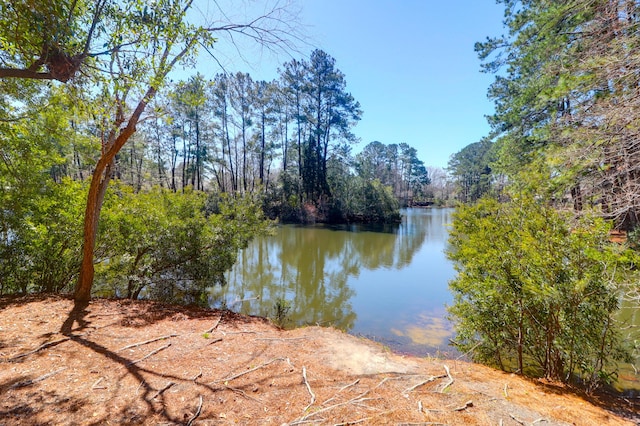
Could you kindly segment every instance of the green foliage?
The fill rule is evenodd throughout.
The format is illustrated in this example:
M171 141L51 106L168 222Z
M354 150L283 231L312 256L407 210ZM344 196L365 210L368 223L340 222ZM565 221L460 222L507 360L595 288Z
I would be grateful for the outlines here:
M84 206L83 199L85 192L81 184L66 180L61 184L45 181L39 191L30 193L14 187L0 191L0 203L5 202L5 208L0 210L0 218L3 225L0 231L0 294L42 292L58 292L69 290L73 280L77 276L82 232L81 216ZM20 208L7 209L15 203L15 196L20 199Z
M187 190L183 193L176 193L158 187L135 194L130 187L118 185L114 194L105 201L97 251L98 262L96 280L99 294L112 295L131 298L146 297L160 300L193 303L201 303L205 287L225 283L224 274L234 264L239 249L243 248L253 236L266 232L268 228L257 201L249 197L237 198L218 196L213 200L204 193Z
M468 145L458 152L452 155L448 165L448 169L450 173L455 180L458 192L458 199L464 203L473 203L482 197L491 193L492 189L492 182L494 178L491 165L495 157L495 153L494 146L491 141L487 139L483 139L482 141Z
M272 319L277 326L283 328L289 321L289 312L291 309L291 303L285 299L281 298L276 300L273 309L273 315Z
M534 197L519 195L509 203L500 203L492 199L483 199L474 205L460 207L456 213L450 235L450 249L447 255L454 263L459 276L449 283L455 302L448 308L458 333L456 345L463 352L469 352L476 360L529 375L544 376L565 381L581 380L592 386L598 385L608 375L611 362L628 357L614 320L620 294L618 284L624 277L624 257L620 256L619 249L608 241L609 228L603 220L587 215L573 221Z

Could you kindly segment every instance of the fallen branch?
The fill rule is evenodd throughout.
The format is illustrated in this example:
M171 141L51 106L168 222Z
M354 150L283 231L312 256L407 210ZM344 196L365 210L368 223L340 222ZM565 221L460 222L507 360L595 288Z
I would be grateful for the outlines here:
M30 379L15 383L9 388L11 389L29 386L42 381L59 373L67 369L66 367L65 367L58 370L45 374L34 379Z
M311 400L309 404L305 407L303 411L307 411L310 407L312 405L313 405L316 400L316 397L311 388L306 375L306 367L303 366L302 371L303 380L305 385L306 385L307 389L311 396Z
M213 383L217 383L229 381L233 380L247 374L269 365L277 361L287 361L287 359L283 358L276 358L272 360L262 364L244 372L212 382Z
M449 378L449 382L442 388L441 393L444 393L446 389L454 383L454 380L450 373L449 367L448 366L443 364L443 366Z
M412 391L421 386L431 382L435 380L447 377L447 375L442 375L438 376L432 376L425 380L417 384L406 389L403 393L404 394L408 393Z
M365 396L385 383L390 378L385 377L382 381L372 388L351 399L347 401L329 406L308 414L296 420L289 425L291 426L299 424L306 423L308 418L333 409L339 407L350 404L357 404L366 401L378 399L379 398L365 398Z
M241 303L247 301L252 301L261 299L258 297L249 297L251 298L239 299L238 299L230 303L229 306L233 306L239 303Z
M171 346L171 343L168 343L168 344L153 351L138 360L132 361L127 364L128 366L133 365L146 359L169 347Z
M35 349L25 353L17 355L9 359L9 361L15 361L17 360L38 352L49 347L57 345L66 341L70 340L70 337L66 337L61 339L45 343L41 345Z
M319 414L333 409L339 407L353 403L355 404L366 401L380 399L378 398L361 398L357 397L348 401L336 404L319 410L308 414L299 419L294 421L289 424L291 426L305 423L309 422L308 418Z
M156 398L167 390L171 387L175 385L177 383L172 382L168 382L166 386L156 392L153 397L149 398L152 400Z
M458 407L459 408L454 408L453 411L461 411L465 410L470 407L473 407L473 402L471 401L467 401L464 406Z
M203 403L203 399L202 395L199 395L199 404L195 414L190 418L186 424L186 426L191 426L196 419L200 416L202 408Z
M132 344L119 349L115 352L120 352L124 350L144 345L169 338L179 336L176 334L171 334L169 335L161 336L156 338L145 341Z
M221 314L218 318L215 324L209 329L204 331L203 333L210 333L214 331L217 328L221 321L223 316L223 313L221 313Z
M344 386L338 390L335 395L322 403L322 405L326 405L328 402L333 400L336 399L339 393L348 388L354 386L360 382L360 379L357 379L352 383Z

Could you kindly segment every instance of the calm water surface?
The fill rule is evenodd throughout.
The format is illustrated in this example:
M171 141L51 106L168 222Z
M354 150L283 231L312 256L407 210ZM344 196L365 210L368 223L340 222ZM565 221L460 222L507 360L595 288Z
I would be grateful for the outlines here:
M447 226L451 220L452 209L404 209L401 225L381 227L350 225L334 227L285 225L277 228L275 235L256 239L241 253L235 266L227 275L228 285L211 289L211 303L215 308L226 304L230 309L253 315L274 316L274 307L278 300L286 300L291 306L288 316L289 324L298 326L309 324L332 325L355 335L363 335L383 343L398 351L419 355L452 352L447 340L453 335L451 324L445 319L445 307L452 299L447 287L448 281L454 277L453 267L444 254L447 237Z

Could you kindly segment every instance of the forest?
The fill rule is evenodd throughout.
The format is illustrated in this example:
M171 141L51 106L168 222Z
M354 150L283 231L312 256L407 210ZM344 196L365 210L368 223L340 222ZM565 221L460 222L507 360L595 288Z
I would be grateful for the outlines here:
M299 36L287 9L278 5L247 21L210 25L193 23L193 1L169 0L153 2L99 0L0 4L0 275L0 294L43 292L74 292L77 303L86 303L92 295L198 302L207 286L224 283L224 274L233 264L238 253L253 237L267 233L274 222L397 222L400 206L430 201L429 174L414 148L406 143L388 144L373 141L355 155L352 148L359 142L352 130L364 112L347 89L346 78L329 54L316 48L308 57L283 63L274 81L255 81L249 73L220 71L207 77L197 67L198 53L211 54L216 44L242 37L265 48L290 50L290 42ZM176 69L185 77L172 79Z
M457 327L456 347L473 354L474 359L506 370L582 385L592 389L615 382L621 365L638 361L638 336L635 323L620 314L622 307L634 318L638 308L640 164L639 138L640 134L639 2L624 0L522 1L503 0L505 34L475 44L484 71L496 75L488 93L495 104L495 113L489 117L492 133L452 155L449 166L465 205L458 208L451 231L449 258L454 261L458 275L450 284L456 302L448 309Z

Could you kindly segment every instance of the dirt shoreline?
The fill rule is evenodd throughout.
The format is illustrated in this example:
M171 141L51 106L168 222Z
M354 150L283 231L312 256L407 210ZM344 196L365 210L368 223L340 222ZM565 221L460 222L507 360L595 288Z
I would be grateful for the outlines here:
M429 359L393 354L379 344L329 328L307 327L286 331L276 328L265 319L240 315L232 312L136 301L98 299L82 311L74 311L72 300L56 296L34 296L22 298L0 297L0 425L28 425L177 424L194 425L243 424L250 425L345 424L550 425L633 425L640 420L638 401L604 396L587 398L557 383L528 380L479 365L453 360Z

